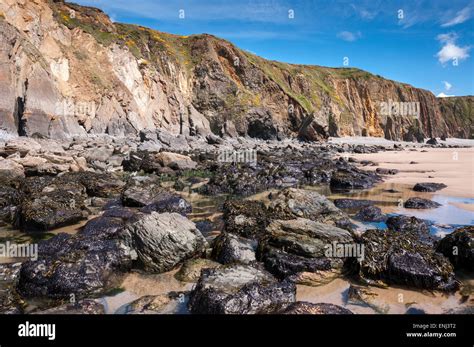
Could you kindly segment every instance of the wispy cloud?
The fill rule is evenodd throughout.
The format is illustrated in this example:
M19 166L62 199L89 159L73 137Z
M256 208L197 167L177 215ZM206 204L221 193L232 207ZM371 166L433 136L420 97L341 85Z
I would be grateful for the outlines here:
M344 31L342 31L337 34L337 37L341 39L346 41L351 42L355 41L362 37L361 33L360 31L356 32Z
M469 53L470 47L468 46L461 47L455 44L456 39L457 40L458 36L454 33L449 33L445 34L441 34L437 36L437 40L440 41L443 45L439 52L436 55L440 63L444 64L450 61L457 60L458 62L466 59L469 57Z
M452 88L452 84L446 81L443 81L444 86L446 91L448 91Z
M471 8L468 6L457 12L456 16L441 25L443 27L450 27L455 25L460 24L470 19L471 15Z

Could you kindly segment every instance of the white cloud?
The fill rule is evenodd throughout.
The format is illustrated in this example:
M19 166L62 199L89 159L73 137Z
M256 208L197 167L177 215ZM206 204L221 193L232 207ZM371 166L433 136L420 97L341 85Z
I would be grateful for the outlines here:
M452 84L446 81L443 81L444 87L445 85L445 90L448 91L452 88Z
M465 8L457 12L456 16L450 20L446 22L441 25L443 27L448 27L463 23L464 22L469 19L471 14L471 10L469 7L465 7Z
M358 40L362 36L360 32L360 31L354 33L352 32L346 31L342 31L337 34L337 37L341 39L346 41L351 42Z
M455 42L458 36L454 33L448 33L446 34L441 34L436 37L443 45L440 51L436 55L440 63L444 64L449 61L456 59L459 61L467 59L469 57L469 53L470 47L468 46L462 47L458 46Z
M448 95L443 92L440 93L436 96L442 98L447 97L452 97L456 95Z

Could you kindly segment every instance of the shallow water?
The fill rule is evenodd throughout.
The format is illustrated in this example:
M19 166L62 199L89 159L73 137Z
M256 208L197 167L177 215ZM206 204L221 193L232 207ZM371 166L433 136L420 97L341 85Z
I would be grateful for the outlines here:
M339 198L366 199L376 201L375 205L380 207L385 214L401 214L415 216L429 221L431 232L440 237L450 232L459 225L474 225L474 198L459 198L443 195L442 191L437 193L419 193L411 190L411 185L391 183L382 183L369 190L344 192L331 192L328 186L304 187L318 192L333 200ZM347 303L347 291L351 283L349 279L339 278L329 283L318 287L297 286L297 299L316 303L320 302L333 303L346 307L356 313L406 313L409 308L416 312L439 313L474 305L473 299L463 302L460 292L454 294L434 293L425 291L394 287L384 288L369 287L375 294L373 305L356 305ZM98 299L105 307L107 313L124 313L128 303L144 295L157 295L175 291L186 291L191 289L193 284L180 282L174 278L174 271L163 274L155 275L132 273L125 276L122 282L120 293L102 297ZM212 223L212 229L203 233L209 241L223 230L222 205L229 196L223 195L211 197L185 191L180 194L192 204L193 211L189 218L196 222L209 219ZM61 232L75 233L88 221L84 221L79 224L51 231L50 233L28 235L7 227L0 227L0 240L15 242L35 242ZM407 198L415 196L431 199L443 205L439 209L417 210L400 207ZM172 300L163 313L187 313L186 304ZM386 229L385 223L366 223L356 222L360 230L375 228ZM474 287L474 278L470 275L460 274L458 277L463 285ZM268 203L268 191L246 198L261 200ZM18 261L18 259L5 259L0 258L0 262ZM38 303L31 300L31 308Z

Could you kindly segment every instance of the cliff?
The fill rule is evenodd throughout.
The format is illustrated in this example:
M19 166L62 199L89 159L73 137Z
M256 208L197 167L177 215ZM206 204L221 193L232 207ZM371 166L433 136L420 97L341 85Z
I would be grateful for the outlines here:
M100 10L52 0L0 0L0 129L20 135L56 138L106 133L121 136L145 129L162 128L174 134L206 136L211 133L230 136L245 135L267 139L297 137L307 140L320 140L332 136L360 135L379 136L395 140L419 140L425 137L472 137L472 113L473 97L438 99L431 92L386 79L355 68L329 68L317 66L295 65L266 60L238 48L229 42L210 35L177 36L134 25L114 23Z

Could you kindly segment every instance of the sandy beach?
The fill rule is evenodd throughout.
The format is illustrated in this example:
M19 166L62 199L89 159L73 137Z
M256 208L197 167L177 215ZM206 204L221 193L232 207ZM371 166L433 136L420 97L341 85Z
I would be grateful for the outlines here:
M386 183L410 184L415 184L421 182L432 182L443 183L447 185L445 189L438 191L437 194L465 198L474 198L474 148L434 148L405 150L401 151L381 152L370 154L351 154L350 157L354 157L358 160L369 160L378 164L378 166L364 166L364 170L375 170L378 168L396 169L400 171L394 175L387 175L384 179ZM473 209L472 205L468 204L461 204L471 206L461 206L465 208Z

